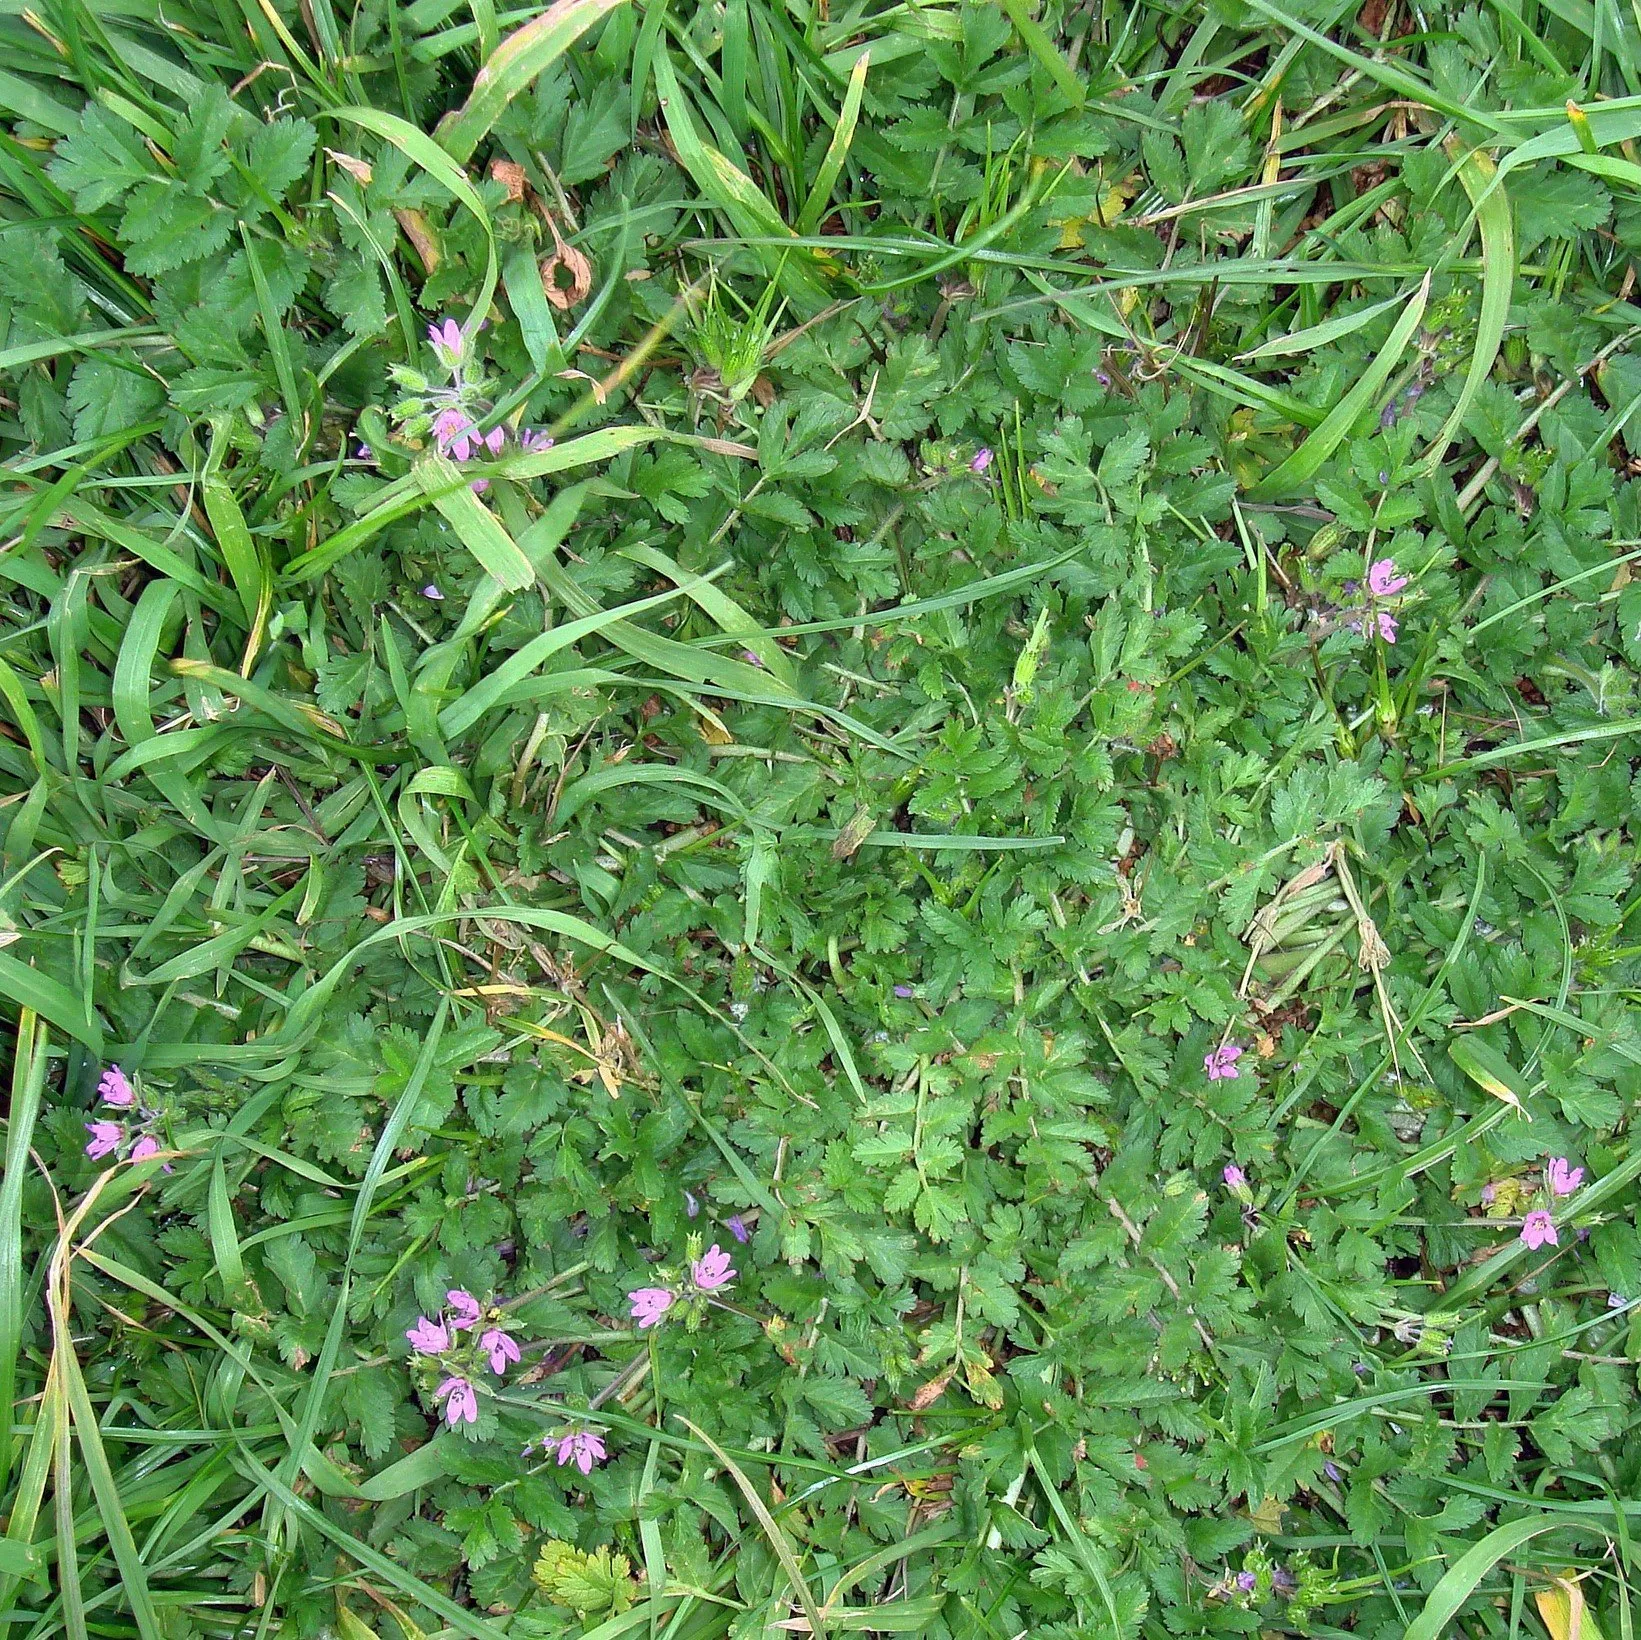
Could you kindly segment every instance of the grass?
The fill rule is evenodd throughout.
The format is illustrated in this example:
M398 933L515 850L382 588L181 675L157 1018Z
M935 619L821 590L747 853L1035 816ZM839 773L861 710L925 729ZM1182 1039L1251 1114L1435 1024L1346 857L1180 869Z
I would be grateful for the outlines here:
M0 1241L0 1624L24 1637L749 1635L1632 1634L1640 1264L1634 757L1641 724L1634 259L1641 242L1641 28L1611 5L1137 7L566 0L552 7L53 2L0 14L0 992L11 1064ZM522 1355L498 1375L471 1331L416 1357L406 1329L451 1313L469 1290ZM629 1293L674 1294L659 1327L635 1328ZM135 1083L130 1108L96 1104L111 1064ZM450 1377L473 1382L474 1420L450 1422ZM119 1124L111 1154L86 1154L92 1121Z

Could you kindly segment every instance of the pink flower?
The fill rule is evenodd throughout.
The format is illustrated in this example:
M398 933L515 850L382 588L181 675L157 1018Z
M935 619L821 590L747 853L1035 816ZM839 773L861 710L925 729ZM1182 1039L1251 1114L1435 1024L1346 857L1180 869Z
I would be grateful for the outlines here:
M102 1076L98 1083L97 1092L100 1101L113 1107L128 1108L133 1105L136 1097L131 1083L118 1065L112 1065Z
M130 1162L135 1163L145 1160L158 1153L160 1146L157 1140L150 1135L144 1134L133 1147L128 1158Z
M524 432L520 437L520 447L528 453L542 453L554 446L555 440L544 430L537 429Z
M970 471L978 475L982 475L988 470L994 458L992 449L985 447L981 447L970 461L969 466Z
M1536 1250L1546 1243L1553 1246L1559 1245L1557 1231L1550 1213L1544 1210L1536 1210L1526 1214L1519 1238L1531 1249Z
M422 596L434 601L444 601L445 595L435 584L430 583L422 589Z
M1398 630L1397 621L1389 613L1381 611L1377 613L1376 622L1379 637L1387 644L1392 644L1396 643Z
M727 1227L738 1243L743 1244L747 1243L749 1239L749 1233L740 1215L734 1215L727 1222Z
M434 351L441 363L454 370L460 366L465 349L465 340L461 328L453 319L448 318L440 325L428 325L428 335Z
M1480 1200L1483 1206L1491 1207L1495 1201L1497 1192L1496 1185L1492 1182L1488 1182L1483 1187L1480 1194Z
M590 1431L579 1431L562 1437L558 1442L557 1463L562 1466L573 1460L584 1476L589 1475L595 1463L606 1461L607 1454L603 1441L599 1435Z
M1573 1194L1583 1182L1585 1170L1581 1167L1573 1168L1568 1159L1560 1157L1550 1159L1546 1176L1554 1196L1563 1197Z
M453 1330L471 1328L477 1324L482 1314L482 1308L476 1298L465 1290L456 1289L447 1291L447 1303L452 1312L451 1326Z
M480 441L474 423L462 412L452 407L441 411L434 420L432 434L439 453L461 461L467 460Z
M1244 1170L1234 1162L1226 1165L1223 1171L1223 1179L1226 1186L1235 1192L1246 1188L1246 1176Z
M497 1376L503 1375L509 1363L517 1363L520 1359L520 1348L511 1337L499 1328L491 1328L482 1334L479 1341L481 1349L488 1352L491 1369Z
M423 1316L419 1316L414 1326L406 1331L405 1335L416 1353L430 1355L442 1353L450 1348L451 1341L450 1330L442 1321L430 1320Z
M726 1285L735 1278L736 1272L730 1263L730 1256L715 1243L700 1260L692 1265L692 1278L697 1288L703 1291L713 1291Z
M644 1288L628 1292L631 1303L631 1316L641 1331L657 1324L674 1303L675 1294L668 1288Z
M1209 1052L1204 1059L1204 1069L1209 1080L1236 1079L1240 1076L1235 1064L1244 1051L1234 1043L1224 1043Z
M505 429L499 425L491 429L489 433L483 435L482 442L486 450L493 455L499 455L505 443Z
M93 1159L99 1159L115 1151L124 1140L124 1130L121 1124L109 1121L99 1121L83 1124L92 1137L85 1147L87 1156Z
M1394 559L1387 558L1374 562L1369 568L1368 583L1371 593L1377 597L1387 597L1395 595L1408 585L1408 577L1396 574L1397 568Z
M448 1424L453 1427L459 1422L476 1423L478 1414L476 1393L470 1382L460 1376L453 1376L444 1380L435 1392L435 1400L445 1402L444 1413Z

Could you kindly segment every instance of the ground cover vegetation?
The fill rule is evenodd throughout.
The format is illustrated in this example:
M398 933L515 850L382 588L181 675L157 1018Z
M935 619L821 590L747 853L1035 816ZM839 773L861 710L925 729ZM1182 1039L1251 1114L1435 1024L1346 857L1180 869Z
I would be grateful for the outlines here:
M548 10L476 0L41 0L0 14L0 971L10 1066L0 1265L0 1623L22 1636L937 1636L1632 1635L1641 1464L1636 815L1641 528L1631 454L1641 393L1641 25L1613 0L1215 0L1201 6L840 0L565 0Z

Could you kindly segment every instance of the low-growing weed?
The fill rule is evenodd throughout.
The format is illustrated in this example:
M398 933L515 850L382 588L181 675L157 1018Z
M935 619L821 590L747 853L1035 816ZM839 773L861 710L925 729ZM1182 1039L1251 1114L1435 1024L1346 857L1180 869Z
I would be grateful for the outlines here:
M24 1636L747 1636L780 1633L1035 1636L1630 1634L1641 1441L1635 733L1641 728L1638 468L1641 28L1617 7L1219 1L1195 7L564 0L553 6L46 1L0 18L0 986L10 1058L0 1263L0 1622Z

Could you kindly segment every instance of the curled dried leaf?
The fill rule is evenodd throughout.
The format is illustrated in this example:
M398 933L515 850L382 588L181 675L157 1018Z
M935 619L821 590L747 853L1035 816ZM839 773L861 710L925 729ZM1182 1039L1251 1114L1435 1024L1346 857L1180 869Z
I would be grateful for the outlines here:
M490 176L492 180L501 183L506 189L507 201L511 203L524 201L527 190L527 181L524 167L515 162L499 158L491 161Z
M561 311L566 311L587 298L591 290L592 270L589 260L581 251L565 242L552 216L542 212L553 236L555 250L540 262L540 273L545 295L551 305Z

